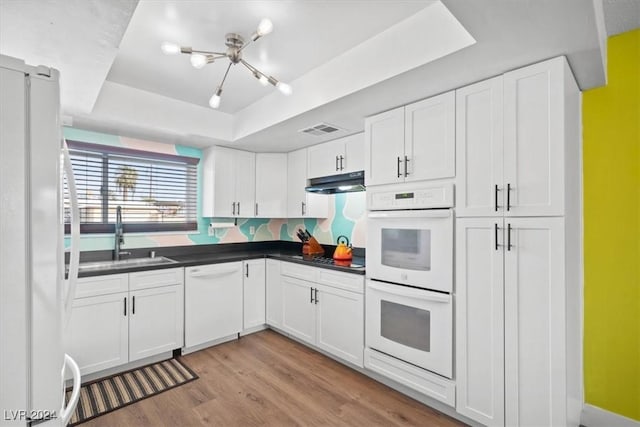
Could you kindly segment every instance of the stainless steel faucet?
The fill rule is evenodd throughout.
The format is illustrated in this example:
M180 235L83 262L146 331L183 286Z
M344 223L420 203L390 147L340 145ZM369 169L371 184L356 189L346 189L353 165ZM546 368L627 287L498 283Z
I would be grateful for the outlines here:
M122 209L119 204L116 209L115 239L114 260L118 261L121 259L121 255L130 255L132 252L122 251L120 246L124 243L122 217Z

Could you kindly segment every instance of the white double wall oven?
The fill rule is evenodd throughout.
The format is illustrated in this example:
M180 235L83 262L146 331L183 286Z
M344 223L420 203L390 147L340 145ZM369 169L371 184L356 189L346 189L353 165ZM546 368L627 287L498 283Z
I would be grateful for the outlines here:
M398 365L409 364L450 379L453 375L453 243L454 239L453 220L453 184L413 186L408 187L395 185L368 189L367 260L366 307L366 344L368 351L380 352L397 360Z

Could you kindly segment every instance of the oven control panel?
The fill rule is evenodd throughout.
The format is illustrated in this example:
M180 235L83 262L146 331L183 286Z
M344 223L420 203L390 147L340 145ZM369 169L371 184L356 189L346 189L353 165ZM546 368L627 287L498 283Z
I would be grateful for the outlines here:
M447 182L447 184L412 186L388 186L372 188L367 188L367 208L370 210L394 210L417 209L442 208L448 208L453 207L453 184Z

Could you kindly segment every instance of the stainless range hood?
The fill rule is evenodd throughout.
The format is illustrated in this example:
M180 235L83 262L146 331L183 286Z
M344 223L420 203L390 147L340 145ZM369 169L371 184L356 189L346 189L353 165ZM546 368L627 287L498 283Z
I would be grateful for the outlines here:
M305 188L305 191L322 194L330 194L352 192L365 191L364 180L364 171L359 171L342 174L323 177L315 178L309 180L309 186Z

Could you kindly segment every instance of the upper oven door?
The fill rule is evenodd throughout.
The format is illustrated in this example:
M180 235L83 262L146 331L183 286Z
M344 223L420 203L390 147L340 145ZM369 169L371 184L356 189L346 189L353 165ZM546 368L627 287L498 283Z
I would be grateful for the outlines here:
M447 292L452 292L453 262L453 215L450 209L436 210L394 211L370 212L368 216L366 264L368 276L373 279Z

